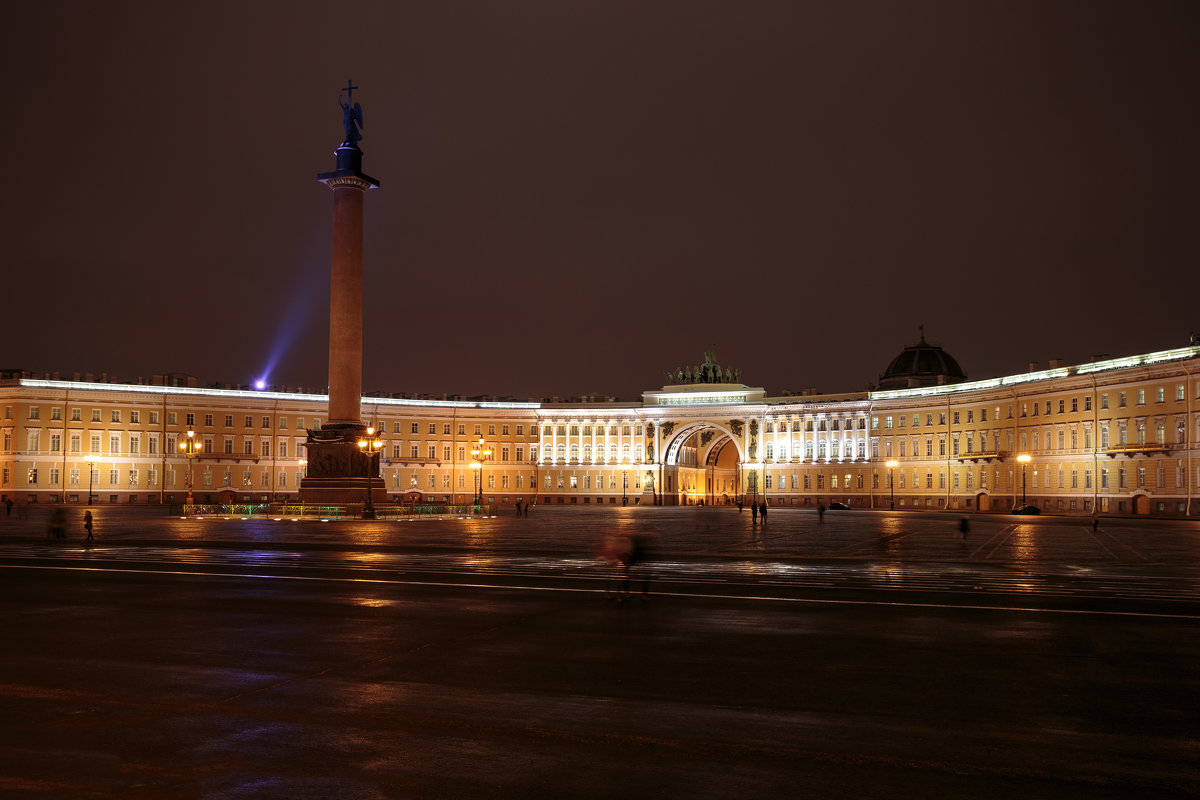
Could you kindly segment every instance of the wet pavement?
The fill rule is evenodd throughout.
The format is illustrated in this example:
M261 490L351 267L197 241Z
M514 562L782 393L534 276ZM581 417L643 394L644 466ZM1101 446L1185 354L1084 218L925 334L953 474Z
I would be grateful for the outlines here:
M964 542L955 515L910 513L773 511L765 528L733 509L596 509L535 507L530 517L362 522L164 518L153 510L95 506L97 542L86 547L80 520L71 519L68 540L45 539L44 509L0 520L0 589L7 638L0 660L0 795L8 797L729 797L1180 797L1200 794L1200 682L1193 667L1200 649L1200 522L1105 519L1094 532L1088 519L974 515ZM594 558L600 537L613 529L653 534L649 597L614 598L611 569Z

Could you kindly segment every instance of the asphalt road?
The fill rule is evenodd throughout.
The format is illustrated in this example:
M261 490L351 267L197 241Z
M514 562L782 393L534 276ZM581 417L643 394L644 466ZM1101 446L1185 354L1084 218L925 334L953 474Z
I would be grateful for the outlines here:
M1200 644L1200 524L1106 519L1097 532L1083 519L975 516L964 542L955 517L939 514L810 514L779 509L764 529L732 509L536 509L530 518L335 523L152 517L150 512L100 507L95 545L85 546L74 519L67 540L47 540L37 512L0 523L0 601L6 629L0 659L0 796L39 798L747 797L892 798L1187 797L1200 793ZM650 598L613 599L608 568L593 557L600 536L611 529L653 533Z

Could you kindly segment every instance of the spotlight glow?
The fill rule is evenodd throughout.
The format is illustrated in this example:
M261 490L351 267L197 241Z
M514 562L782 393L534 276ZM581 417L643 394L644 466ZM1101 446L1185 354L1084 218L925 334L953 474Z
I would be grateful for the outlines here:
M256 380L254 385L257 390L261 391L265 389L267 384L264 379L261 378Z

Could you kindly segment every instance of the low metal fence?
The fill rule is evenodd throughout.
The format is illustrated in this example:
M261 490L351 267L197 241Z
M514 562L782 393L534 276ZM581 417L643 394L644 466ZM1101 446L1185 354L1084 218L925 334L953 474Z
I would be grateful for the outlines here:
M172 514L191 517L224 516L301 519L358 519L363 516L364 504L332 505L294 504L261 504L187 504L170 508ZM375 518L380 519L407 519L469 516L474 517L495 516L495 505L412 504L388 504L374 506Z

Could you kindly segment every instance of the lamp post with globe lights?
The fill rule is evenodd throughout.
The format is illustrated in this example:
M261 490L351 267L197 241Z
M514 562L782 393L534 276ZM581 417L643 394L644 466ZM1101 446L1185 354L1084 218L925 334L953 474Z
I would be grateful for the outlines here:
M1027 465L1031 460L1031 455L1022 453L1017 456L1017 460L1022 466L1022 501L1021 505L1024 506L1027 504L1026 495L1026 469Z
M179 443L179 448L185 455L188 461L187 483L186 504L190 506L194 504L193 485L192 460L203 450L203 443L196 438L194 429L188 428L185 439Z
M376 457L383 445L383 441L375 433L374 427L367 427L366 432L366 437L358 441L358 448L368 456L367 469L367 494L362 515L362 519L376 519L376 513L372 498L373 476L377 470Z
M481 435L476 445L471 451L472 462L471 467L475 475L475 484L476 490L473 505L481 505L482 497L483 482L482 478L484 462L491 459L492 454L492 450L486 446L485 440Z
M890 509L894 510L895 506L894 491L894 469L899 466L899 462L895 460L890 460L885 463L889 470Z
M96 454L90 453L83 458L88 465L89 469L89 486L88 505L92 505L94 498L94 490L95 465L100 459Z

